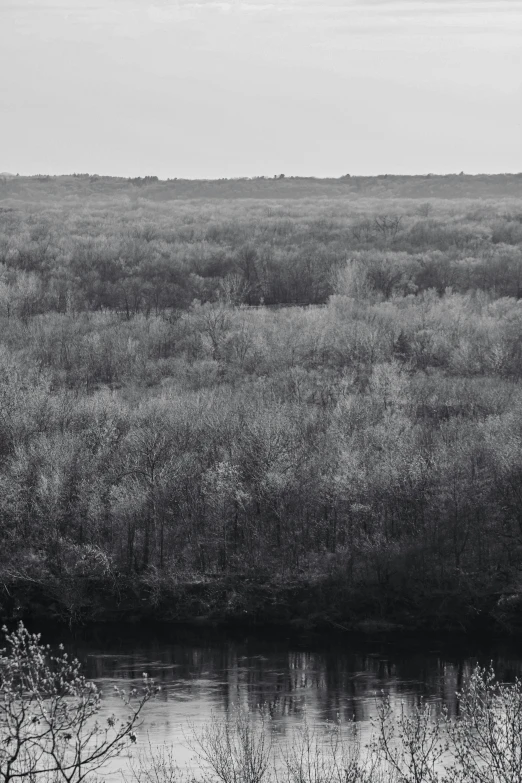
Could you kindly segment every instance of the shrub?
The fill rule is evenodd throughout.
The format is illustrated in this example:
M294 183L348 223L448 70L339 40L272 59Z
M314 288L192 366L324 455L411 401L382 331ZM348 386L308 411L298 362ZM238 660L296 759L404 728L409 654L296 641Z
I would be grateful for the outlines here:
M135 690L128 693L117 689L128 714L123 720L110 715L103 723L97 718L101 705L101 696L94 683L88 682L80 672L80 663L75 658L71 661L61 645L58 655L52 655L49 647L41 644L40 635L32 634L21 623L11 635L3 628L8 647L0 651L0 783L23 780L32 781L51 778L54 783L80 783L94 772L101 769L108 760L121 754L125 748L136 740L135 731L142 709L153 693L154 687L144 674L144 687L140 696Z

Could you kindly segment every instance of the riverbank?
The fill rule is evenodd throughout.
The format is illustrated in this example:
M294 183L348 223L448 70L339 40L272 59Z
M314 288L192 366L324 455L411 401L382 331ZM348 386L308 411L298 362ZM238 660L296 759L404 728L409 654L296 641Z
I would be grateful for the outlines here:
M355 587L338 578L257 579L242 575L198 577L180 582L156 580L105 579L84 577L71 579L49 577L41 581L20 578L2 582L0 596L0 618L3 623L18 620L40 624L47 622L62 624L72 628L98 623L135 624L145 622L164 624L191 624L215 627L240 627L259 628L271 626L310 632L415 633L463 633L486 632L501 635L522 635L522 596L505 591L480 592L468 583L443 590L417 585L414 590L401 590L396 586L361 585Z

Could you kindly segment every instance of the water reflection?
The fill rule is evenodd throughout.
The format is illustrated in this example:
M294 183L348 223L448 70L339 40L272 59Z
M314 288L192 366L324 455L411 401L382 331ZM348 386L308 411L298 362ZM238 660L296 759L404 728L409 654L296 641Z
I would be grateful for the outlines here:
M229 637L206 631L169 631L160 635L147 630L132 633L103 628L88 639L69 640L69 646L84 663L85 673L97 682L105 697L105 710L110 713L117 708L112 686L125 680L131 685L139 684L144 671L161 685L161 693L147 706L144 726L140 732L141 742L148 736L153 745L164 742L174 743L178 762L188 761L191 755L183 740L191 726L196 728L211 718L212 713L226 713L233 705L254 711L260 705L266 705L278 736L284 737L305 717L310 726L322 727L326 721L356 719L366 734L382 693L389 693L397 710L402 702L409 710L422 696L437 704L446 703L451 714L456 714L456 693L477 662L486 665L492 662L501 678L507 681L522 673L522 651L515 645L487 645L478 641L469 642L466 646L444 643L425 644L393 640L364 640L347 637L321 643L314 639L290 639L251 635Z

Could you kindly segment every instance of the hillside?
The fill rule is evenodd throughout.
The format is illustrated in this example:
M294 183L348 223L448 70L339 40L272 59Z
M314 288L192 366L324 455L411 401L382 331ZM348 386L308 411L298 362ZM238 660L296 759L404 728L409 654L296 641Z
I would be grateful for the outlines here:
M277 623L326 628L396 628L520 632L522 538L520 485L522 474L522 177L382 178L361 181L365 195L356 196L354 180L246 180L217 183L132 181L81 177L4 180L0 208L0 584L0 614L80 623L100 619Z

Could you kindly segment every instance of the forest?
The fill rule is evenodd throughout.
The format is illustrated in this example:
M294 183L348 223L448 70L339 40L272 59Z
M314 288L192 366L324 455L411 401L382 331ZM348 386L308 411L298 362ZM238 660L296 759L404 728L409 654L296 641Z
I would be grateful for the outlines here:
M522 175L428 177L345 177L331 181L286 178L208 182L133 180L74 175L67 177L0 177L0 615L5 618L45 617L69 623L138 618L289 624L299 628L404 628L455 631L487 628L520 634L522 601Z

